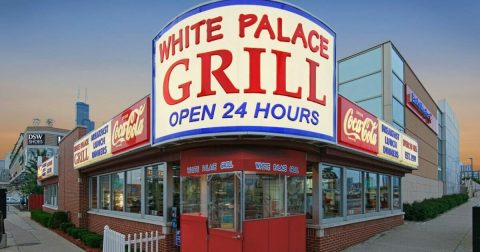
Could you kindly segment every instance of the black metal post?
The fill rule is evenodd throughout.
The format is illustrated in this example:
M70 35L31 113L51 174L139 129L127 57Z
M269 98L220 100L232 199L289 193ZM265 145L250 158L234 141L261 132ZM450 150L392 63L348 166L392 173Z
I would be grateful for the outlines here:
M472 213L473 217L472 224L473 230L472 235L473 247L473 251L476 252L480 252L480 206L474 206L472 209Z

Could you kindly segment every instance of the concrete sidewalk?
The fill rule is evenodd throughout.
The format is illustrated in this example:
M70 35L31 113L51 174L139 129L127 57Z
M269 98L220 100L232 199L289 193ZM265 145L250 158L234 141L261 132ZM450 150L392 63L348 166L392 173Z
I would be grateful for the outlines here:
M480 205L480 198L476 197L471 199L466 203L443 214L435 219L425 222L407 222L403 225L378 235L358 245L351 247L344 251L351 252L366 251L370 252L375 251L386 251L391 252L402 251L411 251L415 252L426 251L445 251L454 252L472 251L472 207L476 205Z
M11 205L7 214L7 218L5 221L5 227L7 235L7 249L0 249L1 251L10 252L48 252L83 251L83 250L46 228L31 220L29 212L21 212Z

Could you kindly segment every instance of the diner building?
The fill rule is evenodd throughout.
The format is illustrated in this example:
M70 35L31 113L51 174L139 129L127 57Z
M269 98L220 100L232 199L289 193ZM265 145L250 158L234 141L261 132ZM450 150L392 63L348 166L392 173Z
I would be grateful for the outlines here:
M153 40L153 75L152 92L93 131L78 126L60 141L58 158L45 162L39 172L39 179L46 185L56 185L57 190L48 191L45 209L66 211L74 224L102 234L105 225L124 234L158 231L166 237L158 246L161 251L223 251L339 251L403 223L402 203L417 196L408 187L413 183L425 182L426 194L436 194L441 185L437 179L436 121L430 111L436 111L435 103L390 42L386 43L339 61L337 72L335 32L318 19L304 11L284 3L269 1L248 2L234 0L209 3L183 13L165 27Z

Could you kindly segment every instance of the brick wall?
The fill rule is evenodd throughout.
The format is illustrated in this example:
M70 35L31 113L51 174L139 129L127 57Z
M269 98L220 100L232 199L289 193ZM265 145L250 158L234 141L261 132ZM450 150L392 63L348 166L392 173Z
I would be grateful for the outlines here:
M75 141L76 141L86 134L86 129L82 127L77 127L68 134L59 144L59 168L58 191L58 209L67 212L71 222L77 226L86 227L86 205L81 201L86 201L84 191L87 183L86 178L82 179L78 171L73 168L73 146ZM81 203L83 203L83 207L81 208Z
M335 251L340 251L354 245L369 239L370 238L375 235L397 226L404 224L403 215L390 217L346 225L329 228L324 230L324 237L316 237L315 233L315 229L307 228L307 252L320 251L330 252Z
M88 214L88 229L99 234L103 234L103 232L105 225L108 225L111 229L126 235L135 233L144 232L154 232L158 230L159 234L162 232L162 226L158 225L140 222L127 220L105 216L94 214ZM159 247L159 251L164 251L166 252L175 251L175 245L174 234L171 233L166 235L166 239L161 241Z

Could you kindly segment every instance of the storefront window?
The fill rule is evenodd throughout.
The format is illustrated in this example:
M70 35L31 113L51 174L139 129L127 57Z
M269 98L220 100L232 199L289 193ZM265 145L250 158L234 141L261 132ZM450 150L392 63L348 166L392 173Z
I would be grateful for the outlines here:
M347 214L350 215L361 214L363 207L363 199L362 194L363 187L362 180L362 172L354 170L346 170L347 195Z
M51 206L56 207L57 205L57 192L58 184L53 184L49 185L46 185L44 188L44 204L48 206Z
M287 177L287 200L288 214L305 214L305 178L297 176Z
M183 177L182 180L182 189L183 193L182 206L183 208L182 213L200 213L201 194L200 177Z
M210 185L209 188L209 223L210 227L237 231L239 230L240 216L240 206L239 202L240 196L240 181L237 175L233 173L227 173L223 174L215 174L209 176Z
M377 210L377 174L368 172L366 172L365 183L365 197L366 205L365 207L366 213L372 212L376 212Z
M342 208L341 204L342 200L342 183L341 168L332 166L324 165L322 168L322 187L323 209L323 218L327 218L338 217L342 216Z
M164 170L158 165L154 165L152 166L146 167L145 172L145 207L147 215L164 216L163 210L164 194Z
M274 217L283 216L285 212L284 208L285 204L284 200L285 182L284 175L256 174L245 174L245 219L257 219Z
M90 181L91 181L90 188L91 192L90 196L91 194L90 200L91 204L91 208L97 209L95 208L99 207L97 205L97 177L92 177Z
M100 176L100 205L101 209L108 210L110 209L110 176L108 175L103 175L105 176Z
M139 213L141 212L141 195L142 173L141 169L137 169L135 170L131 170L126 172L126 186L125 184L126 192L126 212Z
M390 196L389 198L390 190L390 176L384 175L379 175L379 179L380 197L380 209L383 210L389 210L390 208L390 204L389 206L390 200Z
M401 205L400 192L401 194L400 187L400 178L395 176L393 178L392 176L392 181L393 199L393 209L401 209Z
M113 203L113 210L118 211L123 211L124 203L124 174L125 173L121 172L119 173L115 173L111 175L112 177L112 183Z

